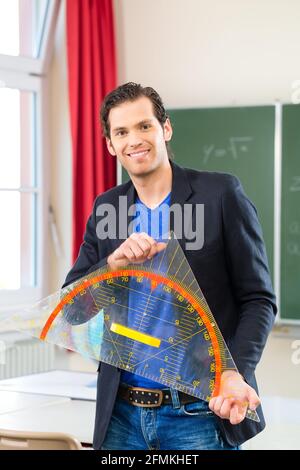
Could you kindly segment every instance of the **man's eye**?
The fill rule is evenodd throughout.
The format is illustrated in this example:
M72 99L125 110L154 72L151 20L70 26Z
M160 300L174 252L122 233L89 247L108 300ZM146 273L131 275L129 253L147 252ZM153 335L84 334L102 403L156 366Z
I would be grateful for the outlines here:
M116 136L121 136L125 135L125 131L118 131L116 134Z
M150 124L143 124L142 127L145 131L146 130L150 128L151 127Z

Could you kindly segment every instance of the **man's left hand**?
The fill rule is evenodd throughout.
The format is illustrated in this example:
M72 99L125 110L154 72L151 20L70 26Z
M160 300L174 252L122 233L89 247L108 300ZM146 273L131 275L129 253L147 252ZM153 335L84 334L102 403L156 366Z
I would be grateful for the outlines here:
M243 378L238 372L231 370L227 370L222 373L219 395L212 398L209 402L209 407L218 417L225 419L229 419L231 424L235 425L241 423L245 418L248 407L253 411L260 404L260 400L255 390L246 383Z

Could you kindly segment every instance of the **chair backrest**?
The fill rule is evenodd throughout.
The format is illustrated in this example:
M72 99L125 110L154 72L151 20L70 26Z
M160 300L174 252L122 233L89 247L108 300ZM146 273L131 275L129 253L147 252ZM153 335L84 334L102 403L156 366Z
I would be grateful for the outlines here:
M0 429L0 450L81 450L82 447L79 441L74 437L70 435L62 433L17 431L7 430Z

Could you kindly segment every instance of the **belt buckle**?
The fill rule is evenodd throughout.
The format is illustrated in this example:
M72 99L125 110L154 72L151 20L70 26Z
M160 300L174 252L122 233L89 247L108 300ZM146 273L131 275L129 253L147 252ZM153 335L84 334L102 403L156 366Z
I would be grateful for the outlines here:
M129 390L129 398L131 402L131 404L138 407L153 408L160 407L163 401L163 391L159 389L147 389L136 387L130 387ZM150 402L152 403L148 403L150 397L153 398L153 394L155 399L156 403ZM135 398L135 395L140 398L142 394L142 398L140 402L137 402L137 398Z

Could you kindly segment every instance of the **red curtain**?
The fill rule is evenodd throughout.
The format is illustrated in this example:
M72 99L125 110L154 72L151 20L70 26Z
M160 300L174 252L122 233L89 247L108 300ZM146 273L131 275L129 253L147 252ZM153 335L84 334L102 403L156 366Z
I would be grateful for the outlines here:
M71 130L73 153L73 246L72 251L73 261L76 259L83 236L87 219L91 212L94 199L99 194L114 186L116 182L116 160L108 154L100 125L100 107L104 96L116 86L116 73L115 44L112 0L67 0L66 9L68 78Z

